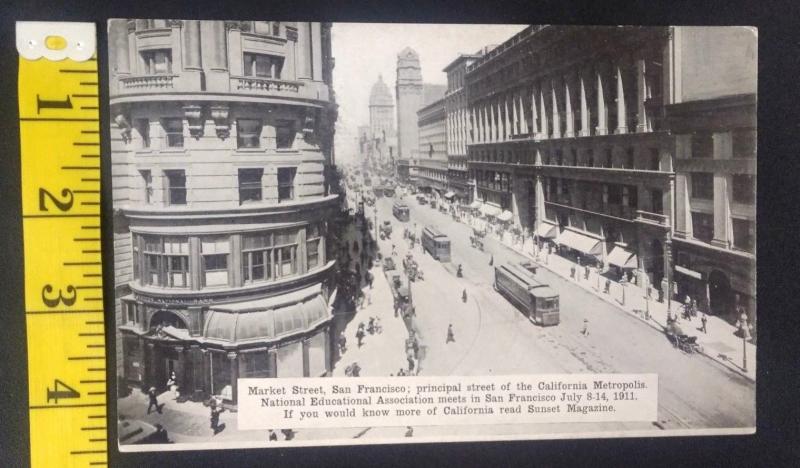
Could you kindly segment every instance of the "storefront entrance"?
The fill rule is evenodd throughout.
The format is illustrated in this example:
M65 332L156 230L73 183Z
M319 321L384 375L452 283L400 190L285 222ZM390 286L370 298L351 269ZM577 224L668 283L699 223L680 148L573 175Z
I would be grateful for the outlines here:
M734 306L731 287L728 277L723 273L718 270L713 270L709 275L708 280L710 311L713 314L722 317L726 317L734 313Z

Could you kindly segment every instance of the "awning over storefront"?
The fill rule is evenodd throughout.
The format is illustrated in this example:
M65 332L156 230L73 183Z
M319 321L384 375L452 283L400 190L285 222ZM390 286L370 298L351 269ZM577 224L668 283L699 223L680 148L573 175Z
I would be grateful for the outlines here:
M480 201L476 200L469 205L469 208L473 209L477 209L481 207L482 205L482 203Z
M449 191L444 194L444 198L448 199L452 199L455 195L456 194L452 191Z
M556 241L559 245L563 245L589 255L598 255L603 251L599 240L572 230L566 229L558 237Z
M703 276L702 273L697 272L679 265L675 265L675 271L688 276L699 280L703 280Z
M495 217L499 215L503 210L499 207L484 203L480 208L480 212L486 216Z
M541 222L535 234L540 238L547 238L552 239L557 236L557 226L553 224L545 222Z
M215 339L233 342L241 342L255 340L271 340L287 335L307 331L330 317L328 306L320 291L319 285L276 297L215 306L210 309L204 336L209 339Z
M497 217L499 221L506 222L510 221L513 217L513 213L507 210L503 210Z
M634 269L638 267L638 258L636 254L620 246L615 246L608 255L607 259L607 263L621 268L629 268Z

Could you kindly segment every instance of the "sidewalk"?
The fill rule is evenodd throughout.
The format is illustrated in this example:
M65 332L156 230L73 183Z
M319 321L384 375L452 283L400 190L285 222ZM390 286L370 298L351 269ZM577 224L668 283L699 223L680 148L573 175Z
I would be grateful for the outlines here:
M347 342L347 349L333 366L332 375L336 377L344 377L345 368L356 361L361 369L360 375L373 377L395 375L400 368L407 369L408 364L405 352L405 342L408 334L401 318L394 316L393 297L388 281L381 268L381 262L375 260L370 272L374 275L373 289L362 283L361 290L365 296L363 308L357 308L353 315L346 317L347 322L344 331ZM370 317L378 318L383 332L374 334L366 333L359 349L356 334L359 323L363 322L366 330ZM347 234L353 265L361 259L352 248L352 240L359 239L359 254L364 245L361 234L352 229ZM366 270L366 265L362 263L361 268ZM385 256L387 249L382 249ZM339 339L337 334L334 339Z
M629 313L659 331L663 331L667 323L667 302L660 303L653 298L647 299L645 291L637 285L630 283L623 285L612 279L609 293L604 293L606 276L597 274L596 269L591 269L588 280L584 278L584 268L555 253L548 255L543 251L538 259L533 239L527 239L523 244L512 242L510 233L506 232L502 240L496 234L490 233L486 236L499 244L531 259L541 266L566 279L574 282L585 290ZM712 315L707 315L707 334L701 331L701 310L694 318L687 320L682 317L683 305L675 301L671 301L672 317L678 317L678 323L688 335L697 336L697 342L703 347L702 354L718 362L727 368L753 381L756 379L756 346L750 342L746 343L747 370L742 369L743 357L742 339L736 335L737 329L722 319ZM570 278L571 268L575 264L577 280Z

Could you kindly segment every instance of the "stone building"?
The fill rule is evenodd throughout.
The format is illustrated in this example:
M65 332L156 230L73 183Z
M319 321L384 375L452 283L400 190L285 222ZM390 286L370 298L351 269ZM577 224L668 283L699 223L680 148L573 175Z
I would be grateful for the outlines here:
M756 162L757 42L755 31L747 28L713 27L673 27L668 56L670 86L666 110L666 127L675 137L675 212L673 245L675 264L675 280L679 297L691 296L706 310L735 322L744 310L754 321L755 305L756 202L755 195Z
M336 110L331 84L332 66L329 23L257 21L133 20L111 20L109 36L110 62L111 161L113 183L115 290L119 375L135 386L163 388L170 374L175 371L182 394L197 399L217 395L235 406L238 377L324 376L331 367L330 306L335 295L332 278L334 263L326 253L327 220L338 205L338 195L329 192L328 180L333 165L332 142Z
M391 92L383 80L382 75L379 75L378 79L372 87L369 100L370 130L370 145L368 149L370 156L379 164L391 164L397 154L397 142L395 122L395 107Z
M417 176L417 186L423 191L435 193L437 197L444 197L448 192L447 179L447 145L445 103L444 99L440 99L420 109L417 113L418 117L419 149L416 162Z
M470 142L470 133L469 116L465 83L466 67L481 56L481 54L462 54L444 68L447 78L447 88L445 98L446 130L447 140L447 184L448 192L457 201L463 204L470 204L472 200L472 192L467 165L467 147Z
M696 297L705 309L724 316L739 299L743 304L754 290L753 276L755 119L755 37L749 29L733 28L530 26L467 66L466 79L470 134L468 164L483 217L515 227L528 236L557 245L564 254L589 264L595 263L677 299L675 288L670 290L673 268L685 277L677 282L682 299L687 292Z
M400 159L411 160L413 151L418 148L418 137L417 112L423 105L423 86L420 61L417 52L407 47L397 55L396 79L397 124L398 154Z
M658 117L662 104L662 59L668 36L667 28L637 28L530 26L467 67L466 79L474 144L469 146L469 164L483 216L516 226L527 235L556 243L565 253L589 263L601 263L631 277L658 285L666 275L667 262L664 244L670 232L672 179L672 141Z
M406 179L413 182L417 180L417 173L416 164L424 155L419 153L419 133L417 112L422 108L442 98L446 90L445 85L423 83L419 56L416 51L407 47L397 55L396 78L397 128L397 151L398 157L395 163L396 171L400 180Z

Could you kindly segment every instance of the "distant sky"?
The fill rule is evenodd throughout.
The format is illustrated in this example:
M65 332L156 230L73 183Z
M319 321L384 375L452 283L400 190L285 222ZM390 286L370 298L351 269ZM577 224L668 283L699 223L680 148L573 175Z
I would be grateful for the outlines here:
M332 46L335 65L333 72L334 87L339 107L339 119L336 125L336 157L338 162L345 162L354 157L356 149L357 126L369 124L368 101L371 87L381 73L394 98L397 54L407 46L419 53L424 83L446 84L446 76L442 69L455 59L460 53L475 53L484 46L501 44L528 25L465 25L366 23L334 23L332 29Z

